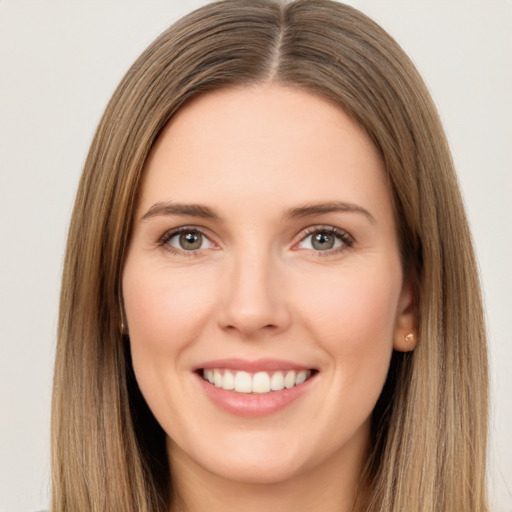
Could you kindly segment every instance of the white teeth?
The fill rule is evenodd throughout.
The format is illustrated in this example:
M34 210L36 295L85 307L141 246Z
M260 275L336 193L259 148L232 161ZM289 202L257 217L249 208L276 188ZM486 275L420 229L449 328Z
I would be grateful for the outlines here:
M292 371L288 371L284 379L284 384L287 389L290 389L295 386L296 376L296 375L295 371L291 370Z
M253 374L243 371L216 369L203 369L203 378L217 387L241 393L251 393L264 394L273 391L280 391L285 388L290 389L305 382L311 375L311 370L301 370L297 372L293 370L269 372L261 371Z
M235 388L235 379L233 375L230 371L226 371L224 372L222 388L226 390L234 390Z
M302 370L298 372L296 376L295 385L299 385L301 384L307 379L308 375L308 371L304 370Z
M236 372L235 381L235 391L243 393L252 393L252 381L251 377L249 373L242 371Z
M274 391L279 391L283 389L284 389L284 380L283 373L280 371L273 373L271 380L270 381L270 389Z
M253 376L252 385L252 393L268 393L270 390L270 378L267 372L258 372Z
M212 384L214 383L214 374L213 370L204 370L204 378L207 380Z
M213 371L214 385L217 387L222 387L223 381L223 377L220 371L216 369Z

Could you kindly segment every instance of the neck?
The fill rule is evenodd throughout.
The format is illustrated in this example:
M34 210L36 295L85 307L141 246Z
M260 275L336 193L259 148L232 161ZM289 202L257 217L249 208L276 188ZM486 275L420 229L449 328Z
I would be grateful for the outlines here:
M284 480L270 483L240 482L226 479L205 469L193 461L174 444L169 450L173 479L173 492L175 499L170 512L240 512L260 512L264 510L277 510L284 512L354 512L356 499L362 467L366 452L366 445L357 447L350 453L345 453L340 465L339 454L306 471L303 471Z

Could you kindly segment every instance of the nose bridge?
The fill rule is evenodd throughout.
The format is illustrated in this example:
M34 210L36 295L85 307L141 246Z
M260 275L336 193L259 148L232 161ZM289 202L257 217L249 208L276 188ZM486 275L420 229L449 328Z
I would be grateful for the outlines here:
M278 259L268 248L252 247L240 251L233 255L229 268L226 273L226 281L223 287L224 294L219 317L219 322L222 328L234 330L245 336L252 336L262 331L277 331L285 328L289 320L289 315Z

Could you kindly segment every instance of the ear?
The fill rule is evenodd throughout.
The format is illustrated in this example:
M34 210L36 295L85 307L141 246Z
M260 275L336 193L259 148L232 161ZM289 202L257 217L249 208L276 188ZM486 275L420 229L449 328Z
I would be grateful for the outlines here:
M393 349L402 352L408 352L413 350L416 346L418 339L416 325L417 325L415 311L415 300L412 288L407 282L404 285L399 299L395 324Z

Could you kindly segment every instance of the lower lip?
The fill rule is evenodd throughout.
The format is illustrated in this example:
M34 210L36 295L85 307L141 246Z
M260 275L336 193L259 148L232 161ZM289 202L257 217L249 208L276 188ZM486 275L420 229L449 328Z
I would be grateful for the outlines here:
M200 384L208 397L214 404L223 410L235 415L246 417L259 417L269 415L275 413L284 409L302 396L310 389L313 380L315 380L316 374L307 379L305 382L290 389L285 389L262 394L252 393L241 393L225 390L214 385L203 379L200 375L196 374Z

